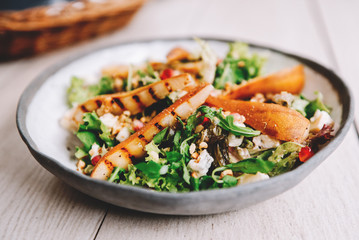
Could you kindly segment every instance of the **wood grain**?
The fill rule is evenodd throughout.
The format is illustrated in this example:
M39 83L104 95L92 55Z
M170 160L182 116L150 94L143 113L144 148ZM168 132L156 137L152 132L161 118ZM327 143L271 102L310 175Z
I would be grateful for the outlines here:
M97 200L88 197L61 182L39 165L31 155L18 134L15 124L15 113L17 101L21 93L34 76L42 70L47 61L40 61L34 62L23 60L17 62L0 66L0 72L6 72L0 78L1 90L0 101L4 103L2 109L3 113L0 119L0 130L2 138L0 145L1 158L0 163L0 197L1 201L0 210L0 239L49 239L53 238L74 239L93 238L106 212L107 205Z
M111 206L86 196L63 184L40 166L32 157L18 135L15 125L15 109L20 94L33 78L49 66L73 54L109 44L136 39L175 36L205 35L246 39L274 46L310 57L332 68L336 68L336 61L342 75L350 82L353 91L358 88L355 55L350 51L358 47L358 33L354 31L358 22L358 17L355 13L358 6L356 2L349 1L342 5L334 1L318 1L316 5L325 18L321 19L312 1L296 1L276 0L272 1L216 0L181 0L152 0L140 10L131 23L121 31L84 43L33 58L0 64L0 99L2 103L0 123L0 133L3 139L0 143L1 156L0 161L0 239L169 239L358 239L359 207L359 192L357 188L359 181L357 154L359 143L355 131L352 127L344 141L332 155L307 178L296 187L277 197L249 208L234 212L215 215L194 217L165 216L142 213ZM333 45L334 54L329 53L327 37ZM325 22L329 35L325 35L321 21ZM351 39L343 37L349 32Z
M359 73L358 68L359 44L359 31L355 30L358 28L359 21L359 17L358 13L359 9L359 1L350 1L340 2L332 0L326 1L322 0L318 0L318 11L323 19L324 28L326 32L336 64L337 69L351 88L355 101L355 114L357 130L359 136L359 97L357 93L359 90Z

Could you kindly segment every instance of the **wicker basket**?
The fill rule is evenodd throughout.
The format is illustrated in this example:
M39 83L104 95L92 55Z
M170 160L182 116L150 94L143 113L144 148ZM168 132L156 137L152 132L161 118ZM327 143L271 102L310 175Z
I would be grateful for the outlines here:
M146 0L104 0L100 1L86 0L81 0L68 3L32 8L20 11L14 11L0 12L0 60L7 60L36 54L72 44L99 35L109 32L122 27L128 23L137 11L143 4Z

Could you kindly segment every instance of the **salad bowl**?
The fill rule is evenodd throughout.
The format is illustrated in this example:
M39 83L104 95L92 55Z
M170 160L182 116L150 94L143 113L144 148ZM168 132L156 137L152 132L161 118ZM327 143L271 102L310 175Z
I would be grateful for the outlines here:
M317 90L324 93L324 102L332 108L331 115L335 123L335 136L312 157L307 161L289 172L261 181L242 185L230 188L181 193L160 192L140 187L112 183L91 178L77 171L75 161L71 156L71 144L74 140L70 133L61 127L59 122L68 107L66 103L66 90L69 84L69 79L74 75L91 76L98 75L101 68L107 65L123 63L139 64L149 59L163 61L167 53L172 47L180 46L194 51L197 46L193 39L179 39L149 40L117 44L96 50L67 59L45 71L32 82L24 92L19 102L17 112L17 124L20 135L37 161L50 172L69 185L80 191L93 197L118 206L141 211L162 214L185 215L194 215L211 214L236 210L267 200L293 187L301 181L326 159L335 149L343 139L348 130L353 119L353 104L350 92L341 78L331 70L311 60L275 49L249 43L250 50L266 56L268 60L263 69L263 73L269 73L298 64L304 65L306 82L303 92L306 96L313 97L313 93ZM219 56L224 55L228 48L227 43L234 40L204 38Z

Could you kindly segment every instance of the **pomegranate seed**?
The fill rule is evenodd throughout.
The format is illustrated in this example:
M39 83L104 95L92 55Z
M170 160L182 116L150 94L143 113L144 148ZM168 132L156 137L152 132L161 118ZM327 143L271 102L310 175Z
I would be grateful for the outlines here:
M314 155L314 153L310 147L307 146L300 149L302 150L299 153L299 159L301 162L305 162Z
M92 165L94 165L95 166L101 158L101 155L98 155L94 156L91 160Z
M172 69L168 68L164 70L163 70L161 74L160 75L161 80L163 80L169 78L173 76L174 72Z
M204 117L203 122L202 121L201 125L204 125L210 122L210 119L206 117Z

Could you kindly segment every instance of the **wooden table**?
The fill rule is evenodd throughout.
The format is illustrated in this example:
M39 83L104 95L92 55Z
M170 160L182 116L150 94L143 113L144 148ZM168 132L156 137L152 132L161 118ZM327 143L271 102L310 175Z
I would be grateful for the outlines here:
M343 76L355 95L359 90L359 71L357 70L359 50L359 14L359 2L352 0L339 2L334 0L296 1L280 0L266 1L254 0L250 1L240 0L150 0L125 29L104 37L37 57L0 64L0 101L2 105L0 123L1 140L0 145L0 239L201 239L359 239L359 149L358 134L353 126L343 142L329 158L299 185L283 194L272 199L240 211L216 215L192 217L162 216L137 212L113 206L89 197L64 184L43 168L35 161L20 138L15 125L15 114L17 102L22 92L32 79L48 67L70 55L103 45L138 39L180 36L216 36L248 40L273 46L309 57L333 69ZM359 120L359 101L356 103L356 119Z

